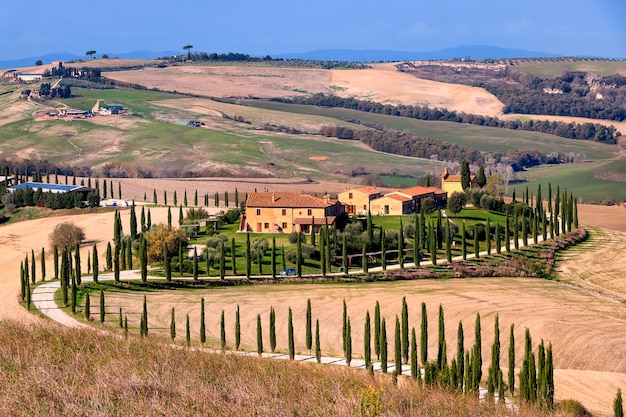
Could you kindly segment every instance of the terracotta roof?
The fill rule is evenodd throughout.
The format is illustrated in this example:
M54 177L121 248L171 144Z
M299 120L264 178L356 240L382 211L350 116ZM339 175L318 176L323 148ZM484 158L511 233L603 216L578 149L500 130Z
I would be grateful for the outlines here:
M461 175L449 175L443 179L446 182L461 182ZM475 175L471 175L470 177L470 181L472 181L476 180L476 176Z
M376 200L387 198L390 198L399 201L404 202L413 200L410 198L402 195L396 194L388 194L384 196L377 199Z
M404 189L400 189L396 190L396 193L400 193L404 195L408 195L413 197L431 193L435 192L432 189L424 187L419 186L415 186L415 187L406 188Z
M265 207L288 208L325 208L334 204L336 202L327 201L321 198L315 197L310 195L297 192L254 192L249 194L246 203L246 207Z
M442 190L435 187L425 187L432 192L433 192L437 195L447 194L447 191Z
M344 191L347 192L359 192L363 193L367 195L381 194L381 191L375 187L369 186L363 186L361 187L355 188Z

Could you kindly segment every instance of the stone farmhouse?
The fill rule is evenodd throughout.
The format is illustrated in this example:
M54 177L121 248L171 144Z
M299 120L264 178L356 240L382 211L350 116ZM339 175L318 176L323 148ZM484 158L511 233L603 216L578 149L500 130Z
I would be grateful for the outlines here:
M321 198L297 192L271 192L267 191L250 193L246 202L246 210L240 221L240 231L260 233L287 233L296 232L311 233L312 225L315 229L315 233L319 233L321 227L325 224L332 225L337 217L344 213L344 207L338 200L331 200L328 195Z
M447 167L446 167L441 175L442 190L446 191L447 193L451 194L455 192L464 192L462 185L461 180L461 175L453 175L449 174ZM470 189L480 188L479 187L476 175L470 175Z
M346 213L351 214L367 215L368 211L371 211L371 201L379 198L383 196L383 194L378 188L370 186L361 187L350 189L338 194L338 198L341 203L345 205Z

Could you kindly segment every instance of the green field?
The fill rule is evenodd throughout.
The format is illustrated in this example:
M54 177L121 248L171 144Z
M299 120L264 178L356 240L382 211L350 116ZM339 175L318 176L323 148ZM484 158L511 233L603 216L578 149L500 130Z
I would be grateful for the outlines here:
M584 71L606 76L617 74L626 75L626 61L604 60L577 60L566 59L557 61L552 60L548 61L544 61L536 60L532 61L524 60L517 60L512 68L513 70L525 72L544 78L554 78L561 75L564 71Z
M489 127L450 122L434 121L425 121L402 117L376 114L341 108L328 108L322 107L247 100L244 104L262 108L287 112L318 115L335 118L342 121L351 120L358 120L385 125L398 130L406 130L418 136L422 136L476 149L483 152L505 152L516 149L534 149L544 153L557 152L579 152L584 154L587 159L597 160L611 158L616 151L614 146L594 142L573 140L540 133ZM363 127L354 125L355 130Z
M547 189L548 181L554 186L559 185L561 190L566 189L585 203L598 203L604 200L626 201L626 182L606 180L595 177L596 173L602 172L618 163L624 170L624 161L620 162L599 162L580 164L568 164L540 167L531 169L522 175L529 181L509 186L507 191L510 196L515 187L517 196L521 196L521 192L527 187L535 194L538 184L541 184L543 189Z

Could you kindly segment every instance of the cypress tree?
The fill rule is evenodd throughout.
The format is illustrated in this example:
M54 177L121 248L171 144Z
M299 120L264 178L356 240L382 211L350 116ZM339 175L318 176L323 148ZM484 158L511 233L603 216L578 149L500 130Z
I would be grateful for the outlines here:
M499 254L501 253L501 241L502 241L501 237L501 233L500 224L498 223L496 223L495 232L495 237L496 253Z
M506 213L504 229L505 239L505 248L507 253L510 252L511 247L510 246L510 236L509 221L509 217L508 212Z
M345 299L343 299L343 314L342 319L343 317L342 324L342 331L343 349L345 355L346 349L346 344L345 344L347 333L347 307Z
M177 196L177 192L178 191L174 190L173 197L173 205L176 206L178 205Z
M380 349L380 364L382 373L387 373L387 342L386 327L385 320L383 317L382 320L380 330L380 343L379 341Z
M189 314L187 314L186 317L186 342L188 346L190 345L191 341L190 322Z
M120 245L115 245L113 253L113 260L114 278L116 282L119 282L120 278L120 252L121 248Z
M487 255L491 255L491 227L490 220L491 219L487 218L486 225L486 245Z
M257 353L261 356L263 352L263 345L262 330L261 319L260 315L261 314L257 315Z
M246 278L250 279L251 271L251 259L250 238L250 233L246 233L246 250L245 254L246 266Z
M224 310L222 310L220 322L220 343L221 349L223 352L226 348L226 343L225 322L225 314Z
M439 318L438 325L438 345L437 364L439 370L443 370L447 363L447 358L444 357L445 333L445 325L443 309L442 305L440 303L439 309L438 320Z
M206 342L205 321L205 307L204 298L201 298L201 302L200 323L200 342L204 344Z
M171 340L175 340L176 336L176 330L175 313L175 309L173 306L171 310L170 330L170 336Z
M482 377L482 353L481 330L481 324L480 315L481 314L477 313L475 324L475 347L476 375L475 384L477 387Z
M461 242L462 256L463 260L466 260L467 258L466 237L465 224L465 220L464 219L461 225Z
M130 219L130 236L132 240L136 240L138 236L137 227L137 221L135 208L135 204L134 199L131 206Z
M89 292L87 292L85 298L85 305L84 309L85 319L89 321L90 319L90 299Z
M151 228L152 224L151 217L151 213L150 208L148 208L147 213L147 219L146 224L148 231Z
M403 297L402 304L402 311L401 315L402 319L401 336L401 347L403 363L408 363L409 355L409 334L408 311L408 306L406 302L406 297Z
M74 276L71 281L71 310L74 315L76 313L77 295L77 289L76 280Z
M241 335L240 314L240 308L238 303L237 305L235 321L235 349L239 351L241 339Z
M25 299L25 291L26 287L24 269L23 261L21 261L20 266L20 296L22 301L26 300Z
M223 280L225 279L226 263L225 256L225 252L224 241L220 242L220 279Z
M545 405L545 400L547 396L547 383L545 371L546 365L545 349L544 344L542 340L538 347L537 362L537 395L539 400L542 405Z
M194 195L194 203L193 203L196 208L198 205L198 191L196 188Z
M270 308L269 326L270 348L272 353L274 353L276 346L276 338L275 317L275 311L273 307Z
M149 332L148 325L148 318L147 303L147 299L145 295L144 294L143 311L142 315L143 319L143 336L148 336L148 330Z
M35 250L31 249L31 279L33 284L35 284L36 280L36 265L34 251ZM78 248L78 243L77 246Z
M402 218L400 218L400 227L398 241L398 261L401 269L404 269L404 236L403 229Z
M327 231L326 227L323 227L320 232L320 265L322 276L325 277L326 275L326 264L327 266L326 256L327 236L326 237Z
M437 265L437 251L436 234L434 229L431 225L430 229L429 238L429 246L431 250L431 259L432 265Z
M172 220L171 207L168 206L167 219L168 228L171 229L172 225Z
M105 322L105 299L104 290L102 289L100 289L100 307L99 305L100 313L100 322L103 323Z
M224 193L224 203L225 207L229 207L229 198L228 193L226 190Z
M158 204L157 195L156 189L153 189L153 204L156 205Z
M423 366L427 363L428 353L428 322L427 315L426 306L424 302L422 302L421 317L421 326L420 349L420 358Z
M311 230L310 235L311 233L310 241L311 239L311 245L315 247L316 245L315 226L315 218L313 215L310 228Z
M292 361L295 357L294 333L293 326L292 311L289 307L288 314L288 341L289 353L289 357Z
M554 405L554 394L555 390L554 381L554 372L553 359L552 344L550 343L547 350L546 361L546 371L545 369L547 390L545 400L545 404L551 409Z
M381 258L382 270L385 271L387 266L386 261L386 254L387 250L386 249L386 242L384 230L381 226L380 232L381 250Z
M127 261L126 248L127 250L126 240L121 240L120 249L120 270L126 270L127 268Z
M300 236L302 235L298 234L298 237L296 245L296 273L298 278L301 278L302 274L302 244Z
M178 253L178 261L179 273L179 277L182 277L183 273L183 251L182 242L179 242Z
M366 251L367 247L365 243L363 243L362 248L362 261L363 273L367 274L368 272L368 264L367 253Z
M312 348L312 318L311 303L310 299L307 299L306 322L306 348L310 351Z
M380 306L378 301L376 301L375 309L374 314L374 351L378 359L380 359L380 331L381 321L380 310Z
M350 365L352 358L352 344L351 329L351 325L350 318L348 318L347 323L346 339L345 343L346 347L346 358L345 356L347 366L351 366Z
M515 250L519 250L519 218L518 220L519 214L517 208L514 209L513 220L513 234L514 246Z
M93 244L92 257L93 281L98 284L99 265L97 247L95 243Z
M514 324L511 324L510 329L510 337L508 355L508 384L511 395L514 395L515 385L515 345L514 328Z
M371 328L369 311L366 311L366 314L364 326L364 353L365 369L369 369L372 364L371 359Z
M133 260L132 253L132 247L131 240L130 236L127 240L126 249L127 247L127 261L126 261L128 270L129 269L133 269L133 263L132 258Z
M445 242L446 258L448 263L452 263L452 240L449 222L446 221L445 232Z
M198 280L198 258L197 251L196 247L194 247L193 260L193 280L196 281Z
M394 341L394 353L395 371L396 375L401 375L402 371L402 358L401 345L401 341L400 320L396 314L395 328Z
M188 202L186 188L184 191L184 196L183 203L186 208L188 206Z
M41 265L42 281L45 281L46 275L45 256L45 250L42 246L41 257Z
M147 268L148 264L147 259L147 243L145 238L142 233L140 240L140 244L139 255L140 259L141 277L142 282L147 282Z
M414 379L418 379L420 376L418 361L416 334L414 326L411 330L411 350L410 357L411 371L411 375Z
M463 387L464 374L465 366L466 366L464 358L464 332L463 328L462 321L459 321L457 333L457 355L456 359L457 369L457 376L458 386Z
M413 259L415 266L419 266L421 261L420 256L421 256L420 247L420 241L418 232L419 224L419 217L415 215L415 229L413 243Z
M618 388L614 401L613 405L614 411L614 416L617 417L623 417L624 415L623 406L623 402L622 398L621 389Z
M522 212L522 222L521 226L522 228L522 241L524 246L528 246L528 225L526 212Z
M319 324L319 320L316 320L315 336L316 340L315 345L315 351L317 363L321 363L321 354L320 341Z
M276 241L275 237L272 237L271 259L271 268L272 278L275 278L277 273L276 260Z
M30 285L30 283L27 279L26 284L26 298L27 310L30 310L32 298L31 290Z
M286 269L286 265L287 265L285 257L285 252L284 245L281 245L281 270L282 270Z
M342 264L344 275L348 276L348 266L347 245L346 236L345 232L342 236Z
M234 197L234 201L236 209L237 208L239 207L239 199L238 190L239 189L235 188Z
M55 244L53 248L53 252L54 272L54 279L58 279L59 277L59 257L58 246ZM97 280L94 281L97 282Z

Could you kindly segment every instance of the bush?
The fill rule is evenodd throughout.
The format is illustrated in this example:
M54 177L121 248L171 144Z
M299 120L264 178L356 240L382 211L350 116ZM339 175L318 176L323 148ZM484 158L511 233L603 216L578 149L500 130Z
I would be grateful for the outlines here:
M209 238L206 242L206 246L209 247L214 248L219 250L220 246L221 248L221 245L222 241L226 247L228 242L228 238L225 234L217 233Z
M165 244L167 243L169 256L171 257L178 253L180 244L186 249L188 242L188 238L181 229L171 229L165 225L159 224L146 233L146 240L148 252L148 258L149 262L159 262L163 261L163 249Z
M294 249L286 249L285 252L285 257L290 263L295 264L297 263L297 251ZM301 259L301 263L303 260L304 259Z
M467 203L467 195L463 192L455 192L448 198L447 207L448 211L455 215L459 213L464 208Z
M197 207L199 208L191 208L187 210L186 216L185 218L186 222L193 223L197 222L199 220L208 218L209 216L208 212L203 208L201 207Z
M56 246L60 249L67 247L71 248L82 242L85 238L84 229L71 223L61 223L54 227L53 232L49 236L51 246Z
M437 209L437 206L434 199L430 197L427 197L421 201L421 211L422 211L427 215L431 214L432 213Z
M317 260L321 259L320 258L320 254L317 248L311 245L302 245L301 248L302 257L306 259Z
M241 212L239 209L230 209L223 215L223 219L226 224L232 224L236 223L239 219Z
M299 238L301 243L304 244L306 243L306 236L304 233L300 232L294 232L296 231L289 233L288 239L291 244L296 244Z

